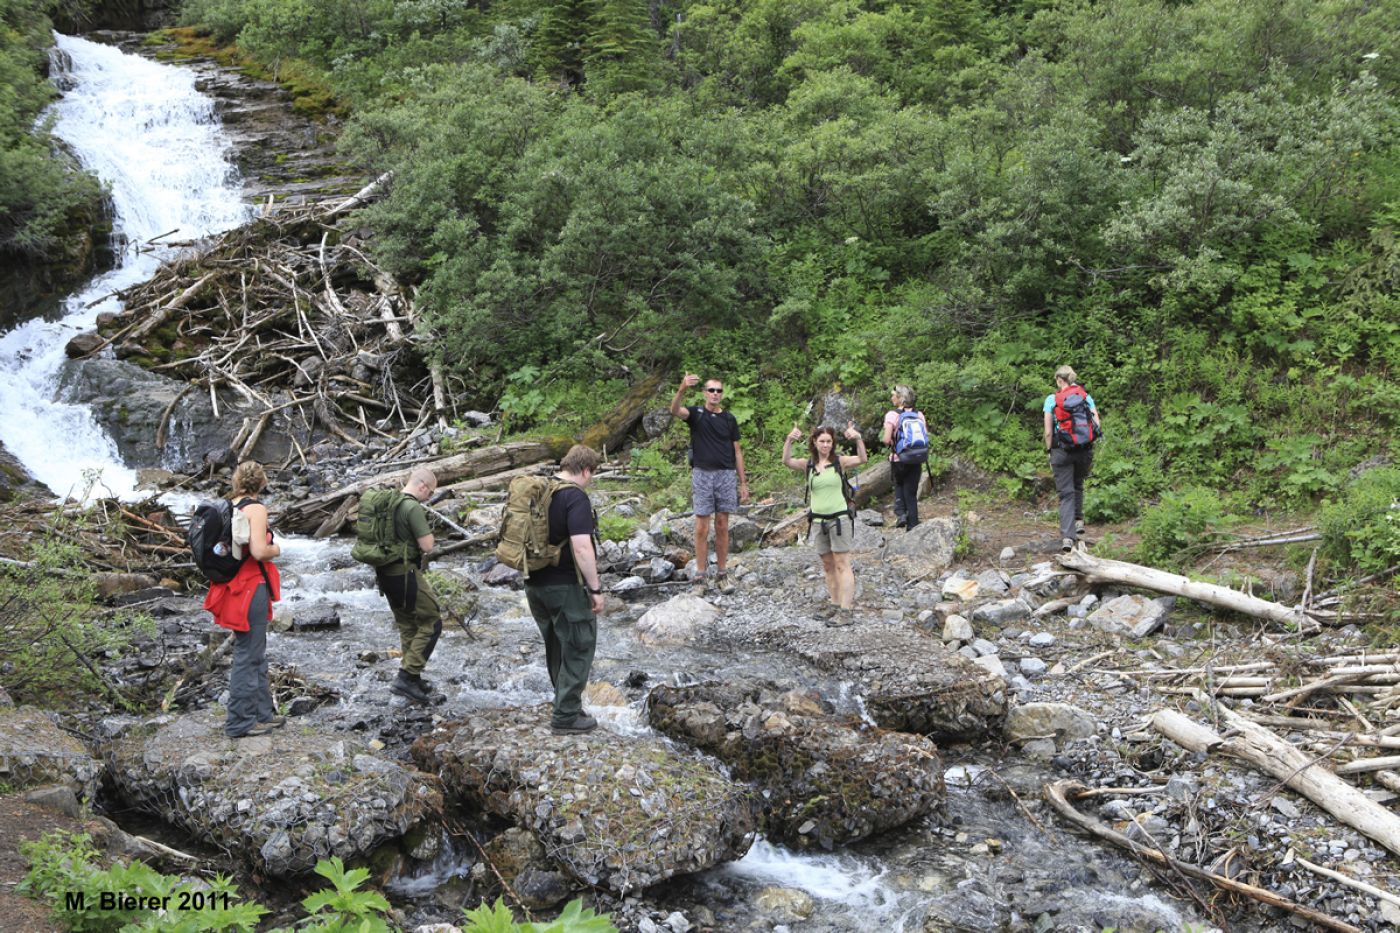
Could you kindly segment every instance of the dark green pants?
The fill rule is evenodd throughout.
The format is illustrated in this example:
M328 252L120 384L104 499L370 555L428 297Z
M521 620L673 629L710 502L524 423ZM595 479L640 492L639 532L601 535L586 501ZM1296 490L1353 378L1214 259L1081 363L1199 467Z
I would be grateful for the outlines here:
M417 566L392 565L377 571L378 587L387 599L400 635L402 656L400 669L409 674L420 675L432 654L441 633L441 615L437 599L427 578Z
M582 712L582 695L588 681L596 645L596 623L587 592L580 584L526 586L528 604L544 641L548 673L555 690L552 725L567 726Z

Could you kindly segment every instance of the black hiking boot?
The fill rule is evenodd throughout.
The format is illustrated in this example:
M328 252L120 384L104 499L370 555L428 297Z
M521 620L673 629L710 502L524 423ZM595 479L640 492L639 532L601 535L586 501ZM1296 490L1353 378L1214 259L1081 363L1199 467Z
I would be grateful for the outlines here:
M581 713L566 725L551 725L551 732L555 735L563 735L582 734L595 730L598 724L595 718L585 713Z
M419 683L416 677L400 669L396 678L390 685L390 692L403 697L417 703L426 705L431 703L431 695Z

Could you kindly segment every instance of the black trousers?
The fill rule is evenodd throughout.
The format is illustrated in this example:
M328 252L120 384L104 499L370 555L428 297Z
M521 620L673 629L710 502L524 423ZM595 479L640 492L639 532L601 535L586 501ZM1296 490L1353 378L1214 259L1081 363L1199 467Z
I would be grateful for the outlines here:
M891 468L895 497L894 509L896 517L908 529L912 529L919 524L918 507L918 491L923 465L918 463L904 463L897 461L891 461Z

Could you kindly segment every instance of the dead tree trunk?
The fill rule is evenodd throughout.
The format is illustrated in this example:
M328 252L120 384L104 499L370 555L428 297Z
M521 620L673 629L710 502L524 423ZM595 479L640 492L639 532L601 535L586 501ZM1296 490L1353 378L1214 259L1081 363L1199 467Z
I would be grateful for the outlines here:
M1310 625L1313 621L1299 609L1291 608L1217 585L1194 581L1187 577L1139 565L1094 557L1078 550L1058 556L1060 563L1067 568L1104 580L1175 595L1286 625Z
M1276 778L1343 822L1383 845L1394 853L1400 854L1400 817L1369 798L1360 790L1333 774L1323 761L1316 759L1280 738L1275 733L1218 704L1220 715L1233 733L1227 738L1175 711L1161 709L1152 718L1154 728L1175 743L1194 752L1217 752L1246 762Z

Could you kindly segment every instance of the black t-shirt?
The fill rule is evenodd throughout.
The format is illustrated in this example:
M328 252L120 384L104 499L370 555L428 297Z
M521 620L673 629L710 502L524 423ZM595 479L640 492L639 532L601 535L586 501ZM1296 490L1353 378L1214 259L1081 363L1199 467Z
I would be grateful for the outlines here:
M591 503L584 490L571 485L560 488L551 499L549 510L550 543L555 544L562 543L558 566L543 568L530 574L529 583L537 585L577 584L579 580L568 539L574 535L595 533L595 523Z
M734 445L740 440L738 422L729 411L711 412L701 405L687 407L694 468L736 470L737 466Z

